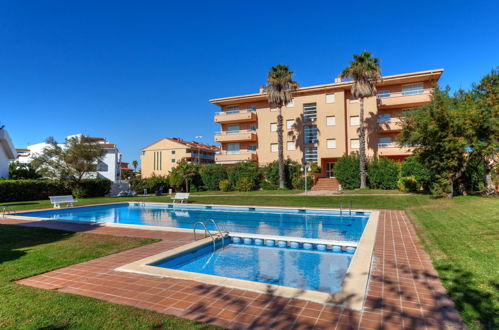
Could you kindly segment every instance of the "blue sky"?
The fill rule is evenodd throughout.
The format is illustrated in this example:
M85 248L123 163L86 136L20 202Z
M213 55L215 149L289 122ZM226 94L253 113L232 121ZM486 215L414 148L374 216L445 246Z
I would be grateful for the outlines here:
M139 158L141 148L161 138L174 136L190 139L202 134L204 142L213 143L213 134L220 127L213 123L213 113L218 109L207 101L211 98L257 92L260 85L265 83L266 73L271 66L280 63L290 65L298 82L303 86L330 82L348 63L353 53L369 50L381 60L383 73L387 75L436 68L446 69L440 83L456 88L467 88L499 63L499 1L358 1L354 2L322 1L174 1L0 1L0 123L5 124L17 148L40 142L50 135L61 141L67 135L78 133L106 137L118 146L127 161Z

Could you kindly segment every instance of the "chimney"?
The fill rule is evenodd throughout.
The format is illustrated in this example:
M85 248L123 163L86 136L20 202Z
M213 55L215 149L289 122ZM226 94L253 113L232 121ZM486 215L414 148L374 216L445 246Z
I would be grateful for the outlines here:
M264 94L265 92L265 87L264 86L260 86L259 92L260 94Z
M334 80L335 83L339 83L342 82L341 74L339 74Z

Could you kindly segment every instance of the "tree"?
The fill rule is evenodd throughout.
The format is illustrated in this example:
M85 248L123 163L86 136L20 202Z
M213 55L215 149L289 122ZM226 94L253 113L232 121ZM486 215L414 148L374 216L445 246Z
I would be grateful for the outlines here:
M479 84L474 84L471 91L465 96L464 101L466 105L466 115L468 120L469 134L469 150L478 157L482 159L485 168L486 194L491 195L496 194L496 188L492 178L492 173L496 170L499 163L499 153L498 155L499 146L499 71L495 68L489 74L482 78Z
M16 161L9 164L9 179L15 180L28 179L37 179L41 177L30 164L25 164L18 162L20 161Z
M269 103L270 103L271 107L278 109L277 124L278 146L279 179L279 188L285 188L284 156L283 147L283 126L282 107L288 104L292 101L292 92L296 90L299 86L297 82L292 80L294 73L289 70L288 66L280 64L276 66L273 66L268 74L266 90Z
M186 192L189 192L189 185L195 177L199 174L199 166L197 165L190 164L187 160L183 159L182 159L175 168L172 172L172 174L182 177L185 185Z
M134 172L138 171L137 170L138 165L138 161L137 160L133 160L132 163L133 169L134 167Z
M31 163L34 168L45 178L62 180L67 179L73 180L77 185L81 183L82 179L87 175L97 170L97 164L101 159L103 154L103 150L99 144L95 140L82 135L83 136L74 136L67 139L65 145L59 145L54 138L50 137L46 140L48 146L44 148L42 152L34 157Z
M367 180L366 162L367 164L366 153L364 111L364 98L375 96L377 92L375 85L377 81L381 80L381 70L378 58L371 58L372 54L364 50L360 55L356 54L353 55L354 60L349 63L349 67L343 70L340 76L343 78L350 78L354 80L351 90L353 97L360 99L360 108L359 119L360 123L359 132L359 156L360 178L360 188L365 188Z
M407 115L402 121L402 131L398 143L403 146L415 147L414 152L424 167L428 169L435 174L436 180L432 188L434 194L452 197L454 190L454 182L459 179L466 169L471 153L465 150L470 147L466 136L468 132L468 120L463 107L463 103L459 97L450 97L449 89L441 90L437 87L434 92L431 103Z

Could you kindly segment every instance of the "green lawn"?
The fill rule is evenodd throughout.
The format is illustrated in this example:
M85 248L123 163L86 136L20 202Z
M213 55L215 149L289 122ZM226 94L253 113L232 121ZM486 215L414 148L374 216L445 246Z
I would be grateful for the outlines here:
M0 328L19 329L64 329L68 328L91 329L149 329L153 328L168 329L193 329L214 328L199 323L132 307L114 304L91 298L54 291L38 289L13 283L13 281L63 267L154 242L152 239L109 236L85 233L76 233L38 228L31 228L16 226L0 225Z
M371 195L349 196L301 196L290 194L283 196L275 196L241 193L224 196L192 196L190 202L214 204L263 205L290 206L338 207L341 200L345 209L351 200L354 208L395 209L405 210L414 224L442 279L464 320L470 328L483 329L499 328L498 316L499 286L499 270L497 266L499 258L499 198L457 197L451 200L443 199L433 199L426 195L399 195L381 196ZM83 199L77 205L131 200L168 202L170 198L150 196L133 198L103 198ZM20 210L30 208L51 207L47 200L30 202L7 203Z

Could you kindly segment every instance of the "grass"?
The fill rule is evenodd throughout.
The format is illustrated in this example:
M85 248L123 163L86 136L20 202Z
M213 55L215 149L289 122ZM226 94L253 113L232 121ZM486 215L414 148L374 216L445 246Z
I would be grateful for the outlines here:
M17 280L63 267L150 243L156 241L151 239L109 236L85 233L71 233L63 231L15 226L0 225L0 328L21 329L63 329L68 328L91 329L149 329L153 328L176 329L192 329L213 328L206 325L175 317L127 306L119 305L87 297L34 288L13 283Z
M466 324L472 329L490 329L499 328L498 315L499 287L497 261L499 257L499 199L467 196L449 199L433 199L426 195L405 194L385 196L380 195L336 196L305 196L297 195L275 196L240 193L234 193L224 196L211 196L195 195L190 198L190 202L214 204L262 205L313 207L338 207L341 200L346 209L351 199L354 208L393 209L405 210L413 223L443 282ZM103 198L83 199L77 205L133 200L160 202L170 201L169 197L159 197L151 196L132 198ZM48 201L8 203L18 210L33 208L50 207Z

